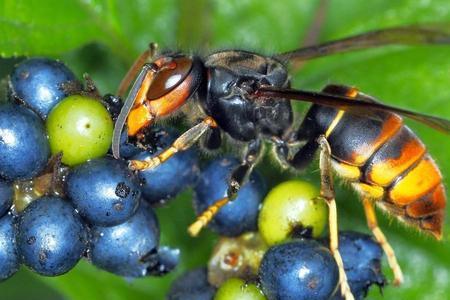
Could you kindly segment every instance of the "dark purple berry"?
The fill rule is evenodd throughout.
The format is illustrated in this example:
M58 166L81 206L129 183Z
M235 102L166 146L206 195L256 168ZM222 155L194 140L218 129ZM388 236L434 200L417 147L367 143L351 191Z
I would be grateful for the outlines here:
M122 223L129 219L137 210L141 193L138 181L133 174L128 168L126 162L108 157L94 159L87 162L74 168L67 178L67 194L80 214L92 224L102 226L110 226Z
M68 202L61 198L55 197L44 197L34 201L19 215L17 227L17 242L18 252L23 263L31 269L42 275L49 276L57 276L65 273L72 269L83 255L87 249L88 237L87 228L73 206Z
M41 120L35 113L24 107L11 104L0 105L0 176L10 180L21 179L28 179L33 177L39 173L45 167L50 154L49 144L47 139L46 132Z
M66 91L71 86L75 87L79 84L71 70L70 70L61 62L45 58L32 58L21 62L13 71L11 75L11 86L14 95L42 117L45 120L50 111L57 103L68 95ZM66 88L62 87L66 84Z
M333 294L337 286L339 278L339 274L337 265L329 250L313 240L294 240L289 242L271 247L264 255L260 268L259 275L262 289L264 293L269 300L281 299L286 300L299 300L306 299L325 300L330 298Z
M185 151L179 152L159 166L154 169L141 171L137 173L143 184L142 189L143 195L145 200L152 204L162 204L174 197L180 192L196 181L198 174L198 159L195 149L190 149ZM135 160L143 160L149 157L152 157L169 147L172 143L179 135L178 131L171 128L151 127L146 133L146 141L143 142L148 150L140 153L131 158Z
M147 268L148 275L157 276L162 276L170 272L175 269L178 265L180 261L180 249L174 249L166 246L162 246L157 249L157 251L152 251L143 257L142 256L141 261L150 264Z
M19 257L17 253L15 236L14 227L14 221L12 215L8 214L0 218L0 281L5 280L10 277L18 271L20 264Z
M266 193L266 185L262 178L257 172L253 172L247 181L239 191L236 198L232 202L225 205L212 220L209 226L212 230L222 235L229 236L236 236L248 231L255 231L257 228L257 222L260 205ZM201 213L216 201L222 198L226 195L227 187L227 183L233 169L240 164L236 158L225 157L214 160L202 171L195 189L196 197L194 197L194 207L197 214Z
M128 159L138 154L144 150L140 148L131 142L128 141L128 135L126 130L124 130L121 135L120 140L120 157L126 159Z
M167 296L167 300L212 300L216 292L216 288L212 286L208 283L207 276L207 268L199 268L197 269L191 270L183 274L174 281Z
M11 183L9 183L5 181L0 179L0 218L6 214L6 213L10 208L12 204L13 200L13 191Z
M136 213L128 220L122 224L110 227L93 226L91 230L92 241L91 239L90 257L93 264L100 268L115 274L127 277L142 277L148 275L150 270L154 269L155 261L151 258L153 254L158 254L159 235L160 235L158 222L153 211L146 203L142 203Z
M351 232L340 232L339 237L339 250L343 260L345 270L351 290L356 300L357 299L363 299L367 294L368 290L371 285L375 284L381 287L385 285L385 279L382 273L381 266L381 261L383 254L382 248L380 246L371 236L365 234L349 231ZM333 299L344 299L337 293Z

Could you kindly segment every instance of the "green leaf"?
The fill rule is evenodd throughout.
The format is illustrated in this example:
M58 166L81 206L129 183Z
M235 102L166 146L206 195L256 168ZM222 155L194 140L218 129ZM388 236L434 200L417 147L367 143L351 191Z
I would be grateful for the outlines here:
M317 5L317 1L298 1L292 0L284 1L282 4L271 1L241 1L237 0L225 1L216 0L211 2L214 4L214 16L212 20L213 33L211 37L211 45L220 48L235 48L271 54L282 49L291 49L300 46L302 40L305 33L305 29L311 21L313 17L313 12Z
M135 58L148 47L149 42L158 42L163 47L176 45L176 16L175 0L161 1L139 1L95 0L91 1L77 0L54 1L50 0L36 1L16 0L0 0L0 57L23 56L44 56L63 57L65 62L70 64L79 77L86 72L92 76L101 90L110 92L114 92L120 81ZM79 51L70 51L81 48Z
M0 18L0 34L2 38L0 42L1 56L36 55L46 55L60 53L94 40L101 35L101 31L89 22L90 18L88 11L84 9L80 2L73 1L69 2L57 1L45 3L29 1L6 1L1 1Z
M88 71L103 92L113 92L134 58L147 47L148 42L156 41L164 48L189 50L204 54L217 49L235 48L251 50L268 55L297 48L301 45L319 2L291 0L280 2L267 0L123 1L114 0L68 1L20 1L0 0L0 54L7 57L17 55L44 55L62 58L78 75ZM319 90L329 83L338 83L351 85L392 105L449 118L450 46L422 46L412 47L390 46L317 59L307 63L300 71L293 75L293 87ZM96 269L85 261L66 275L55 278L45 278L23 272L16 276L27 280L40 280L69 299L163 299L170 282L184 270L204 264L207 260L215 237L207 232L198 239L187 237L186 226L195 218L190 203L191 193L186 192L167 207L158 210L163 234L162 243L182 249L182 265L175 273L163 278L148 278L129 281ZM438 242L401 225L395 219L379 214L380 225L396 252L405 275L405 284L398 288L388 286L384 291L384 299L445 299L450 292L448 281L450 277L450 227L447 222L444 241ZM389 26L422 23L450 22L450 3L446 0L423 1L409 0L388 1L332 0L329 5L324 23L319 39L325 41ZM448 156L450 141L447 136L419 124L407 121L408 125L420 136L441 168L445 185L449 186L450 163ZM340 228L367 232L363 212L354 193L348 187L337 185L337 196ZM271 185L296 175L282 170L266 157L259 168ZM300 177L319 184L317 164L313 165ZM0 286L21 290L21 282L16 277ZM10 62L0 61L1 75L12 67ZM383 299L376 288L370 292L370 299ZM303 111L307 105L295 104L297 111ZM387 278L393 278L385 263ZM33 281L39 289L39 281Z
M78 0L70 1L54 1L50 0L38 1L23 1L1 0L0 5L0 36L0 56L6 57L11 56L49 55L54 56L92 42L99 42L108 46L112 52L129 64L139 52L153 39L160 39L169 42L174 30L174 15L170 9L172 1L142 3L135 1L126 2L122 1L97 0L89 1Z

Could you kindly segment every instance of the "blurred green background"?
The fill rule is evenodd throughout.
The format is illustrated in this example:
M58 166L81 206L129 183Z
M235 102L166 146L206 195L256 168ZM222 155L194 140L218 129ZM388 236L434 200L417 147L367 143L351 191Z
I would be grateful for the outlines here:
M61 59L80 76L85 72L90 74L103 93L113 92L136 56L145 49L150 41L158 42L162 48L175 49L203 54L219 49L232 48L246 49L268 54L294 49L300 46L320 1L304 0L271 1L267 0L205 0L131 1L109 0L44 0L38 1L0 0L0 79L9 73L13 65L24 56L47 56ZM450 118L450 45L410 47L393 46L318 59L307 63L300 71L292 75L293 87L309 89L319 89L329 83L340 83L357 86L363 91L393 105ZM97 270L84 261L66 275L54 278L43 278L23 269L11 279L0 284L0 299L163 299L171 280L184 270L205 264L216 236L206 232L195 240L187 236L185 229L194 217L190 201L192 194L188 190L168 206L158 210L163 234L162 243L182 248L182 264L176 272L164 278L125 279ZM439 242L405 227L389 217L380 216L381 225L396 251L405 275L405 284L399 288L388 287L383 291L384 299L448 299L450 292L450 231L447 223L443 241ZM330 0L320 38L321 42L369 30L398 25L441 22L450 32L450 2L446 0L423 1L415 0ZM341 229L352 229L367 232L362 208L354 194L343 184L336 189ZM419 124L407 122L421 137L440 166L448 187L450 182L449 137ZM298 177L318 183L318 165L311 166L308 171L301 174L291 174L281 169L268 157L261 170L271 186L287 178ZM383 299L376 288L369 295L369 299ZM300 115L306 105L295 104ZM391 278L390 270L385 268L387 276Z

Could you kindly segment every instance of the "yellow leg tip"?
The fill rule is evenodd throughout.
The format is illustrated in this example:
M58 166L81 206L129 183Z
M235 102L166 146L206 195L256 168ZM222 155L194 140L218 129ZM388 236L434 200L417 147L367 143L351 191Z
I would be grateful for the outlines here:
M196 221L188 227L188 232L192 237L196 237L199 234L203 227L203 223L199 221Z
M146 166L145 162L140 161L136 160L130 160L128 164L129 168L132 170L136 171L141 170L146 168Z
M222 207L230 201L229 197L224 197L215 202L215 203L207 208L203 213L198 216L196 221L188 227L188 233L192 236L194 237L198 235L203 228L209 223L219 210Z
M161 163L161 161L157 158L152 158L152 159L148 161L130 160L129 163L129 168L132 170L137 171L153 169L160 165Z
M393 281L393 285L398 287L399 286L404 282L403 274L400 274L396 275Z
M392 265L391 267L393 271L394 275L393 285L396 286L400 286L404 281L404 277L401 269L397 262L396 258L392 263ZM395 258L395 254L393 257Z
M348 283L348 280L346 276L345 271L342 272L345 272L341 274L340 282L339 282L341 294L345 300L355 300L354 296L353 296L352 292Z
M394 279L392 284L397 287L401 285L402 284L402 280L397 278L395 279Z
M349 290L343 293L343 298L346 300L355 300L355 299L351 291Z

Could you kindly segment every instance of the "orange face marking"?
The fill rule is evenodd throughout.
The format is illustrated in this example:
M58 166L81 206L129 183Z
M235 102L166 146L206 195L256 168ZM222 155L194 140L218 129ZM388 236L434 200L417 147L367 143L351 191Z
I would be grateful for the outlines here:
M127 119L128 132L128 136L132 136L136 135L139 130L144 127L148 125L151 119L153 118L151 112L143 105L146 99L146 95L147 91L153 80L153 73L149 72L144 79L134 101L133 109L130 112Z
M131 110L128 117L128 136L133 136L137 134L141 129L149 125L154 118L153 114L151 112L146 106L142 105Z
M417 218L433 214L435 212L445 208L446 202L446 198L444 186L441 184L435 188L435 189L418 200L410 204L406 207L406 211L408 215L414 218Z
M188 77L174 89L167 94L158 99L152 100L147 102L148 109L156 116L165 116L173 112L183 105L189 96L191 92L190 88L192 81L192 77Z
M370 166L370 170L367 173L367 180L375 184L382 186L386 186L390 184L390 183L407 169L415 162L419 160L422 155L426 152L425 147L418 139L414 138L407 142L402 149L399 149L400 153L399 157L383 160L385 161L378 162Z
M166 116L172 113L182 106L188 98L192 92L193 76L189 74L192 64L192 59L183 57L171 60L164 57L153 62L161 69L157 73L149 72L143 81L134 101L133 109L129 113L127 121L128 131L128 136L134 136L141 130L146 127L151 125L158 116Z
M392 187L389 192L390 201L397 205L402 206L410 204L429 192L441 182L441 175L437 167L434 162L429 156L425 156L422 160Z
M383 126L379 135L377 138L369 143L362 142L359 148L353 153L352 158L352 163L359 166L363 165L378 148L379 148L387 141L400 129L403 124L402 118L394 114L390 114L389 118L383 123Z

